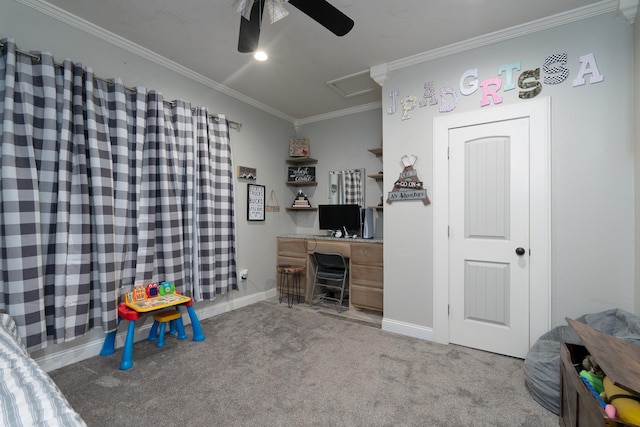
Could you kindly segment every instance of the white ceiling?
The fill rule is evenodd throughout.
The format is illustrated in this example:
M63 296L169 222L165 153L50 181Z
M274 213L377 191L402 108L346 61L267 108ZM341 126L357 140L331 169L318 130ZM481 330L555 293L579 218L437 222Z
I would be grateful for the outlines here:
M328 86L326 82L356 73L367 72L371 66L396 61L491 33L578 9L613 2L594 0L329 0L332 4L355 21L354 29L344 37L337 37L290 5L286 6L291 15L272 25L265 19L263 23L260 46L269 52L270 59L263 63L255 61L251 55L236 52L240 17L231 6L231 0L48 0L51 4L185 67L275 110L276 114L289 119L305 119L380 101L380 90L346 99ZM145 84L142 82L127 82L131 85Z

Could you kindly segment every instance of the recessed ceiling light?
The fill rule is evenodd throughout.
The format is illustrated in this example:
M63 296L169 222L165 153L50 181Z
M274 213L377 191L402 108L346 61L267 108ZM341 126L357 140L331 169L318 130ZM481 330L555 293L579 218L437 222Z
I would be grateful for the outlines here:
M254 54L254 58L259 61L265 61L268 59L268 55L263 51L258 51Z

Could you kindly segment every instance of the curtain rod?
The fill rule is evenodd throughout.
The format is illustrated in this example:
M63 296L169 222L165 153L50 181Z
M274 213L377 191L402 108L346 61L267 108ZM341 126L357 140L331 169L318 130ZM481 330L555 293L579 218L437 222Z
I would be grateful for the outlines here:
M32 58L34 61L39 62L41 57L26 51L21 50L16 47L16 53ZM237 122L229 120L228 119L229 127L238 131L241 131L242 123ZM113 80L106 79L98 76L94 75L94 79L112 85L114 84ZM124 86L126 91L127 90L131 92L136 93L138 92L135 88ZM174 106L176 105L176 100L168 101L163 100L164 103ZM208 115L215 120L219 120L219 116L212 114ZM0 50L6 47L5 43L0 43ZM54 66L61 67L64 65L54 62ZM191 108L192 112L194 112L196 108Z

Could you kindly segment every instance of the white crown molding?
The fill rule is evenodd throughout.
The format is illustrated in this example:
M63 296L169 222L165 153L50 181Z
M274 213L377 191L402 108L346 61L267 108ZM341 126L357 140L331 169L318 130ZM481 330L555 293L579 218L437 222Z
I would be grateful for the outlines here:
M618 5L618 0L606 0L601 2L527 23L491 33L461 42L453 44L398 60L389 63L389 71L397 70L466 51L540 31L556 27L576 21L603 14L617 11Z
M289 122L293 122L295 118L219 83L145 48L70 13L42 0L15 0L22 4L107 42L186 77L208 87L266 112Z
M389 67L388 63L384 63L375 65L370 68L370 77L375 81L382 87L388 75L389 71Z
M324 114L318 115L296 120L296 125L299 126L315 122L341 117L343 116L372 110L382 108L382 102L380 101L370 103L361 105Z
M618 14L625 18L629 23L633 24L638 10L639 0L618 0Z

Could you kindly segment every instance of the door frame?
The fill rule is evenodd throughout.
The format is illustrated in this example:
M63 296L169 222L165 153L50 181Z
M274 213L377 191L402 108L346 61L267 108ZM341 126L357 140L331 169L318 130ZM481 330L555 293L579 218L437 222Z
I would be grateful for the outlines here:
M551 178L550 145L551 137L550 114L550 97L545 97L540 99L524 101L513 106L499 106L484 110L462 113L449 116L435 117L433 121L433 238L434 249L433 254L433 340L440 343L449 344L449 242L448 234L449 220L449 163L448 159L449 129L497 121L528 117L530 125L530 147L529 151L530 173L530 247L529 335L530 347L536 342L539 337L550 329L551 319Z

